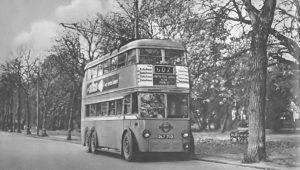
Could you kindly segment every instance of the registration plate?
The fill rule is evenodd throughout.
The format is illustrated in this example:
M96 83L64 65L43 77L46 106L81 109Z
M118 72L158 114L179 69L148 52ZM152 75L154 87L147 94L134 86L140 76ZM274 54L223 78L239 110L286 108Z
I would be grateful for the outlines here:
M174 138L174 134L159 134L158 137L158 139L173 139Z

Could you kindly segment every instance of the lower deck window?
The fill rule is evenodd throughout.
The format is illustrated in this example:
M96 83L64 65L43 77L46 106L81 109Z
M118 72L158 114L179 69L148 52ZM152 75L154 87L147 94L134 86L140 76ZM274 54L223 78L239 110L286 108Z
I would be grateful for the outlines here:
M118 99L116 102L116 113L117 115L122 114L123 103L123 99Z
M122 114L123 99L117 99L119 100L115 100L104 102L102 102L85 105L85 117L89 117L104 116L120 114Z
M106 116L104 115L108 115L108 102L104 102L102 103L101 104L101 115Z
M138 102L137 93L134 93L124 96L124 114L137 114L138 112Z
M115 105L115 101L110 101L109 104L109 108L108 115L115 115L116 111Z

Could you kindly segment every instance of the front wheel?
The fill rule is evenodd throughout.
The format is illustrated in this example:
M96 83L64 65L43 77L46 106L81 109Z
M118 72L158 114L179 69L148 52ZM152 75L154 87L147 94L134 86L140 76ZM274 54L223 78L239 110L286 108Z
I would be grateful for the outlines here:
M191 133L190 146L189 152L190 156L193 156L195 153L195 144L193 135Z
M122 143L122 150L124 158L126 161L130 161L129 162L134 160L135 153L134 152L134 147L133 140L132 136L130 132L126 132L126 134L124 136Z

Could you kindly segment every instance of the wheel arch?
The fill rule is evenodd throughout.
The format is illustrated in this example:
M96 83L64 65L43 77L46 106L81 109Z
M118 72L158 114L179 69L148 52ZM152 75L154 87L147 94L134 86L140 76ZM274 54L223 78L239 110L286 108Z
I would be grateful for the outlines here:
M128 128L124 130L122 134L121 143L121 155L123 155L123 140L126 133L130 133L133 141L133 146L135 151L139 151L138 146L137 140L135 135L132 130L133 129Z

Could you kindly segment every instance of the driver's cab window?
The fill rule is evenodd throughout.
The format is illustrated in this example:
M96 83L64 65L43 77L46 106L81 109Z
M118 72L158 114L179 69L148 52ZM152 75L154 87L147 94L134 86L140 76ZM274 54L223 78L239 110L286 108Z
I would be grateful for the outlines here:
M188 116L188 96L186 95L169 95L167 96L168 104L168 113L167 117L170 118L187 118Z

